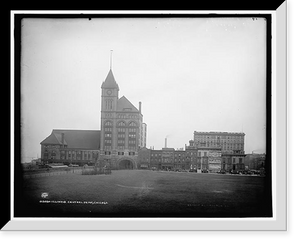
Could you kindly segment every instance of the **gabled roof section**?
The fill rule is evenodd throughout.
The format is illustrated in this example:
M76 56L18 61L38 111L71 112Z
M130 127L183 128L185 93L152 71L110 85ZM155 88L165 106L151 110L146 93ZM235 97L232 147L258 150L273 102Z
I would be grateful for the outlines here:
M43 144L52 144L56 145L58 144L62 144L62 142L58 140L58 139L53 132L52 130L52 133L45 139L40 143Z
M62 145L62 136L64 133L64 145L67 145L67 148L78 148L83 149L96 150L100 148L100 130L72 130L54 129L51 134L51 135L41 142L41 144L51 144Z
M115 89L119 90L118 84L116 82L113 74L111 68L105 80L102 84L101 88L108 88Z
M124 111L135 112L139 112L139 110L124 96L122 96L117 102L117 111Z

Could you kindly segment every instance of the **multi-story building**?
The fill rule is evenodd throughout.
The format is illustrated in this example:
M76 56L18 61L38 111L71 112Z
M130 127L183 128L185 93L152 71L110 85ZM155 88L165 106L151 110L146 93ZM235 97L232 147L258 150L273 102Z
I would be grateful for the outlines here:
M185 150L177 150L167 147L167 139L165 139L165 147L160 150L142 148L139 152L140 155L138 161L140 162L141 168L153 168L161 170L194 170L198 172L210 172L215 173L223 170L228 172L233 170L238 171L245 169L244 139L245 133L214 132L195 132L194 136L198 141L190 140L188 146L185 146ZM228 143L233 145L227 145Z
M176 150L172 148L165 147L160 150L149 149L150 153L150 166L152 169L165 170L189 169L190 165L187 165L186 152L183 150Z
M188 161L187 160L186 155L186 151L182 150L175 150L174 153L174 169L177 170L185 170L190 168L190 165Z
M142 169L150 169L151 165L150 164L150 158L151 150L145 147L143 147L139 149L138 154L138 163L137 168Z
M174 168L174 153L175 149L174 148L170 148L164 147L166 148L162 148L161 155L161 169L164 170L173 170Z
M41 142L41 157L43 162L54 163L54 162L83 164L92 162L99 165L109 165L112 169L137 168L138 151L140 147L146 147L147 127L143 120L143 116L141 112L141 101L138 109L124 96L119 99L119 87L114 77L112 70L110 69L106 78L101 87L101 101L100 124L100 130L93 131L89 130L53 130L50 136Z
M221 169L226 171L237 170L245 170L245 160L244 143L245 133L223 132L198 132L194 131L194 142L197 147L206 148L210 147L211 148L220 148L222 155L222 160Z
M101 87L102 91L101 100L101 124L100 149L99 162L102 163L104 162L109 164L111 168L116 169L133 168L137 168L138 149L142 146L142 132L143 116L141 112L141 102L139 102L139 110L124 96L119 99L119 87L114 77L112 70L110 69L106 78Z
M233 170L234 171L240 171L245 170L245 154L222 154L222 170L229 171Z
M206 147L221 147L222 153L235 154L244 154L244 140L245 134L243 133L221 132L200 132L194 131L194 141L195 145L196 145L203 148Z
M150 167L161 170L194 170L200 172L206 171L209 172L217 172L221 170L221 148L200 148L196 147L191 143L194 141L190 141L190 145L186 146L185 150L176 150L173 148L163 148L160 150L155 150L149 149L150 153Z
M193 140L189 140L189 146L186 146L186 151L188 164L190 164L190 168L199 172L207 171L212 173L219 172L221 169L221 148L216 146L214 147L202 147L197 144L195 144Z
M158 150L150 149L150 167L153 169L161 169L162 167L162 150Z

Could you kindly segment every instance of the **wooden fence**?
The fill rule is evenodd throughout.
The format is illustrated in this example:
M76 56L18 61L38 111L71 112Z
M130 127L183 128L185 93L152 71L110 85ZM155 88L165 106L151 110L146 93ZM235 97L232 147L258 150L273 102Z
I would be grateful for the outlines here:
M32 178L41 177L58 175L73 174L82 174L82 168L61 168L59 169L53 169L41 170L25 171L23 175L23 176L25 179Z

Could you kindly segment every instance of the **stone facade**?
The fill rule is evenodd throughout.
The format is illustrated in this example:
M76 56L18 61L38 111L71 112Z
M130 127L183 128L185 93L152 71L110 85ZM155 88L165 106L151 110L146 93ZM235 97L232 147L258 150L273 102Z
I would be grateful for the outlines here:
M142 141L143 121L143 116L141 112L141 102L139 102L139 110L124 96L119 99L119 88L111 69L101 87L101 116L100 126L101 130L100 141L100 153L97 162L99 164L108 164L113 169L134 169L138 168L138 149L146 142Z

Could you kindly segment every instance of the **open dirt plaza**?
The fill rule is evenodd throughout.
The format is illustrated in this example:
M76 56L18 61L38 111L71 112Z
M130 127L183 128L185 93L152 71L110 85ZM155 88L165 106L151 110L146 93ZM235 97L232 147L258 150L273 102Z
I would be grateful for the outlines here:
M265 177L238 175L202 174L183 172L171 172L140 170L118 170L109 175L95 175L67 174L28 178L24 178L21 195L15 199L16 205L15 215L22 217L271 217L271 207L266 197Z

